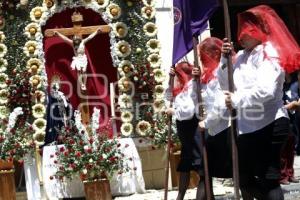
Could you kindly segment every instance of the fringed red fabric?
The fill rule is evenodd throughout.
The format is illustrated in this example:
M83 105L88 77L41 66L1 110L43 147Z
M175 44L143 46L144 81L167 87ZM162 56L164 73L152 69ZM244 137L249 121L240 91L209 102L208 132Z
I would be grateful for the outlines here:
M276 13L273 9L265 5L261 5L250 9L238 15L239 21L238 30L239 34L239 40L243 34L247 34L250 36L263 42L268 41L272 44L277 51L280 64L286 72L290 73L300 69L300 50L299 46L280 17Z
M174 98L176 96L183 91L187 89L187 84L192 78L192 73L193 65L187 62L180 62L182 63L178 63L175 68L175 73L178 80L180 84L179 85L179 86L174 88L173 90L173 94Z
M198 53L203 66L203 72L200 79L201 83L206 84L211 80L215 78L214 73L215 69L218 67L221 55L221 50L223 42L223 41L219 39L214 37L209 37L211 38L207 38L201 42L198 46Z

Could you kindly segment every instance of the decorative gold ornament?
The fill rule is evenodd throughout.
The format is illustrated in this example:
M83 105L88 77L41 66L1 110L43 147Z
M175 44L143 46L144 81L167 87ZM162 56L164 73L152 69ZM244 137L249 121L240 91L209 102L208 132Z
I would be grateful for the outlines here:
M42 11L38 9L34 12L35 19L36 18L38 19L41 18L42 14Z
M34 53L35 49L35 47L33 46L29 46L28 49L29 53L32 53L30 54Z
M110 12L112 15L113 16L117 16L119 13L119 9L115 7L113 7L110 11Z
M31 35L35 35L37 31L38 30L34 27L31 27L29 30L29 31Z

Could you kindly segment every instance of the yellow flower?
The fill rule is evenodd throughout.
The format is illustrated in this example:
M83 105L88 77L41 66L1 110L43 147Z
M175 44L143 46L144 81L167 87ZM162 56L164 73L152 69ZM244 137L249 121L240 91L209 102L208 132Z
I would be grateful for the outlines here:
M161 56L160 58L159 54L157 54L153 53L155 54L150 54L147 59L153 69L154 68L160 67L161 63Z
M31 77L30 80L31 85L36 88L41 88L43 84L43 80L41 76L37 75L35 75Z
M154 112L161 112L163 109L165 105L165 101L162 99L157 99L153 102L153 106Z
M164 87L161 85L156 85L154 90L154 94L156 98L162 98L164 94Z
M131 51L131 47L129 43L123 40L119 41L119 42L115 44L115 48L114 48L117 55L120 57L124 58L130 55Z
M121 13L121 9L117 4L111 3L108 7L107 5L106 12L109 18L114 19L118 19L120 17Z
M144 33L145 31L146 36L151 37L152 37L156 36L157 32L157 27L154 23L150 22L146 23L143 27Z
M6 59L0 58L0 73L3 72L5 72L7 70L7 66L8 64Z
M110 1L111 0L96 0L100 8L103 9L107 7Z
M121 114L121 121L124 122L131 122L133 118L133 116L131 112L127 111L123 111Z
M35 39L40 36L42 36L41 31L41 30L40 26L36 23L32 23L28 24L25 28L25 30L24 34L30 39Z
M154 7L150 6L147 6L143 7L141 11L142 15L142 17L143 17L150 20L151 19L155 16L156 10Z
M125 77L121 78L118 82L118 86L120 90L120 91L124 92L128 92L131 88L132 89L133 84L130 80L129 78Z
M136 126L136 132L142 136L148 135L146 134L150 131L151 127L151 124L148 122L144 120L143 120L139 122L138 123Z
M124 136L128 136L132 134L133 130L133 125L130 123L123 123L121 126L121 134Z
M32 9L30 13L30 17L32 21L36 22L40 22L40 21L44 16L44 11L45 11L43 7L36 7Z
M118 69L118 70L121 76L130 76L131 74L131 72L133 68L133 66L131 62L127 60L124 60L119 64Z
M142 0L143 4L146 6L154 6L155 2L155 0Z
M37 146L43 145L44 144L45 136L45 132L43 131L36 131L33 136L34 142L35 142Z
M2 58L6 55L7 51L7 49L6 45L2 44L0 44L0 58Z
M34 41L30 40L32 41L28 41L25 43L25 47L23 49L24 52L28 57L37 56L39 51L38 43L35 41Z
M147 49L150 53L159 53L161 47L160 44L159 40L155 39L151 39L146 43Z
M42 61L40 59L34 58L30 58L27 62L27 66L25 67L29 70L27 71L33 74L37 74L41 72L42 68Z
M154 77L155 81L159 83L161 83L165 80L165 76L164 72L160 69L155 69L154 71L153 69Z
M9 91L6 89L1 89L0 92L0 104L6 104L8 101Z
M40 90L36 90L34 95L33 98L34 96L34 101L37 103L41 103L45 102L45 93L44 92Z
M46 120L42 118L40 118L36 119L33 123L33 127L35 131L44 131L46 130L46 126L47 122Z
M132 106L132 100L131 96L130 96L126 94L121 94L123 95L120 95L118 99L118 103L121 109L131 108Z
M8 76L4 73L0 73L0 88L6 88L7 87L7 83L6 83L8 79Z
M5 39L6 38L4 33L1 31L0 32L0 43L3 43Z
M39 104L35 104L32 108L32 112L34 117L37 118L43 118L45 114L46 110L45 106L43 104L37 103Z
M6 119L7 118L9 114L9 110L7 106L0 106L0 119Z
M122 38L126 37L126 36L128 32L128 28L126 24L122 22L116 22L118 23L113 24L113 32L118 38Z

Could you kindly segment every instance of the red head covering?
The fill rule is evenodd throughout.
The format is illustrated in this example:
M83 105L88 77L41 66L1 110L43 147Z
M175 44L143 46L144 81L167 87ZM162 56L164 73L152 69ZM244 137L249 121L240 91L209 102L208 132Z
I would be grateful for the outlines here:
M209 37L211 38L207 38L198 45L198 53L200 56L201 61L203 65L203 72L201 76L201 83L207 84L208 82L214 78L214 74L213 74L219 63L221 55L221 50L223 42L223 41L219 39L214 37Z
M277 51L279 58L280 65L284 68L284 70L290 73L300 68L300 50L299 46L289 31L284 23L274 10L265 5L261 5L250 9L238 15L238 37L239 41L245 33L246 34L264 43L264 42L269 41L274 47Z
M180 62L182 63L178 63L175 68L175 73L177 77L180 84L180 86L173 89L173 95L175 96L177 95L185 89L187 84L192 78L192 73L193 65L187 62Z

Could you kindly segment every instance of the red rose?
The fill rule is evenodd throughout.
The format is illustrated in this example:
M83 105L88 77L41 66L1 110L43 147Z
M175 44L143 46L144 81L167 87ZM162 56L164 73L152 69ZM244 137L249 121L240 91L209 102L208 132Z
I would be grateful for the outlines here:
M50 158L53 158L55 156L52 154L51 153Z
M53 176L48 177L51 179L49 180L53 180L54 179Z
M65 148L64 147L60 147L59 151L62 152L66 151L65 150Z
M64 157L65 155L67 157L69 154L68 150L67 152L66 150L64 153Z
M76 152L75 156L76 154L76 157L80 158L78 157L81 157L81 153L80 152Z

